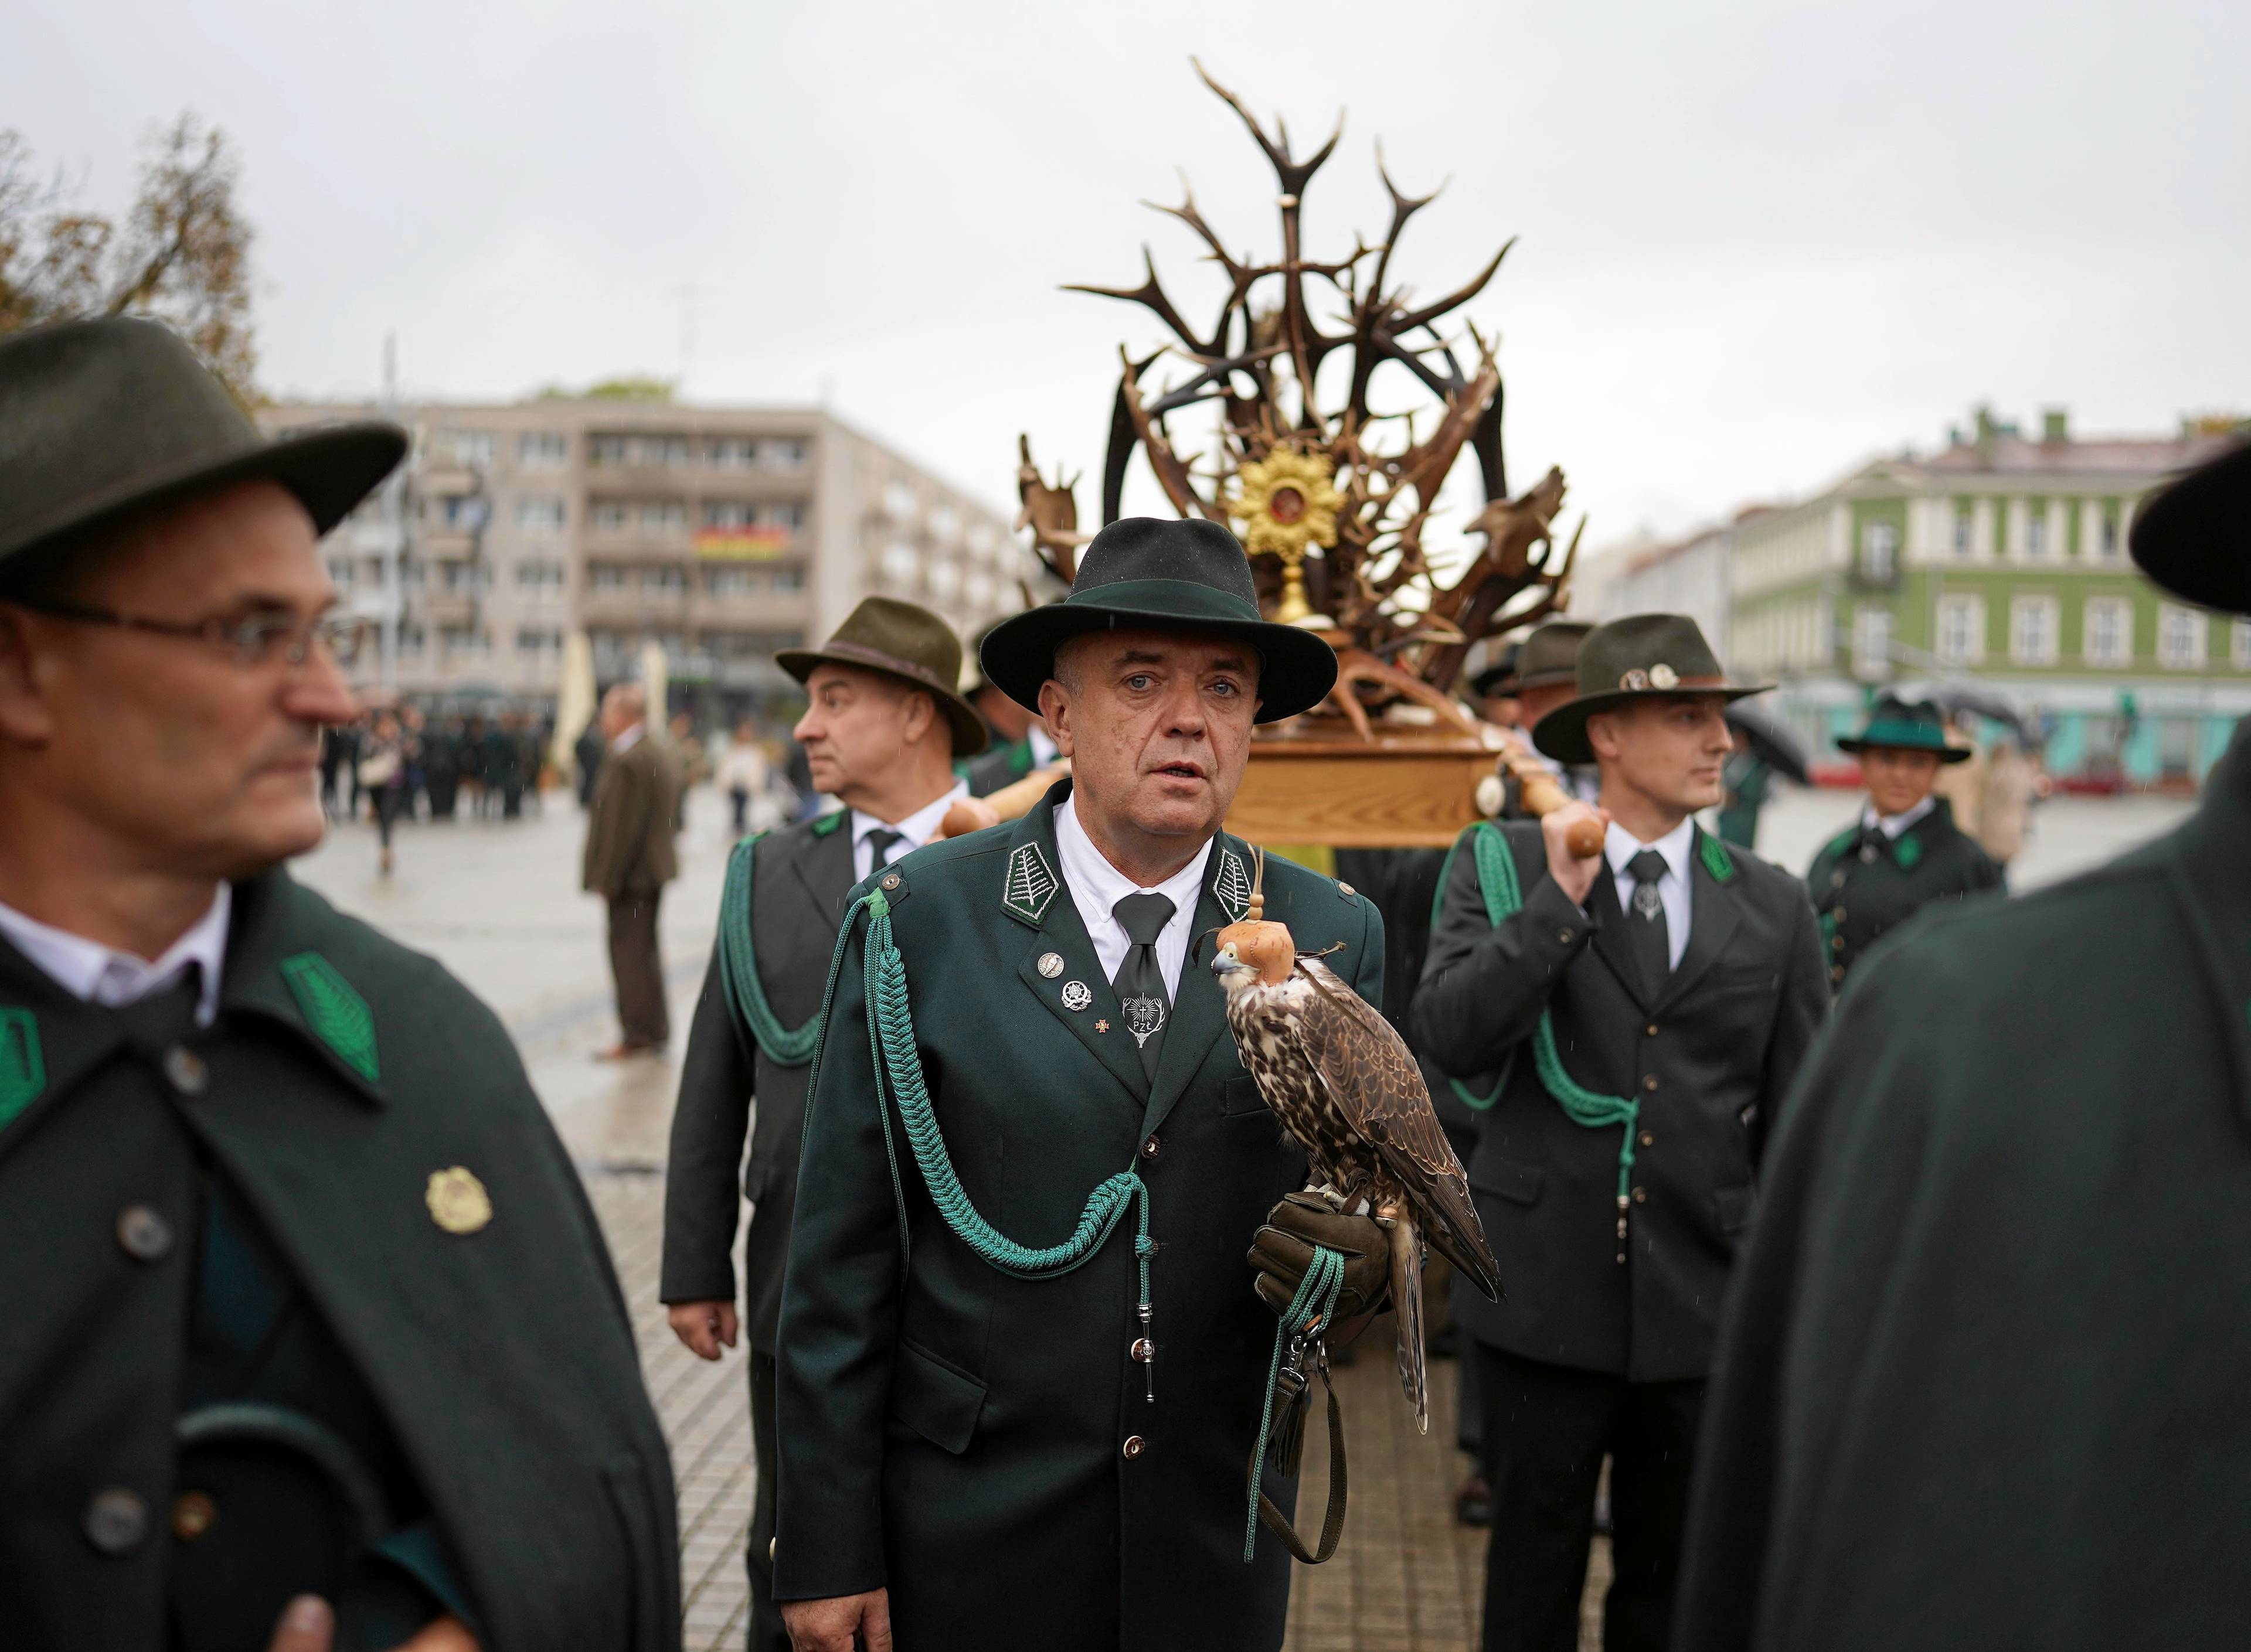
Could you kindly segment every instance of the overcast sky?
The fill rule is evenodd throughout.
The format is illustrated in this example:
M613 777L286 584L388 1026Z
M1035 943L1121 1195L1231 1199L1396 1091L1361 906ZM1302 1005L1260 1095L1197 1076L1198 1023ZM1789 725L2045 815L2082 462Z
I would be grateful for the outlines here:
M1521 238L1471 317L1500 335L1512 481L1560 463L1594 544L1687 529L1751 500L1806 493L1871 453L1933 445L1981 398L2023 418L2065 404L2081 431L2169 431L2183 410L2251 409L2251 8L2236 0L2054 3L1620 4L1417 0L788 5L542 0L9 4L0 118L112 205L130 191L135 145L150 124L190 107L237 142L255 242L261 382L274 395L366 393L392 329L408 393L493 399L627 371L679 375L696 400L816 400L1011 509L1015 437L1087 473L1080 508L1093 517L1119 344L1159 338L1145 313L1057 289L1066 280L1133 284L1146 239L1175 294L1209 292L1188 232L1135 204L1175 198L1177 168L1230 244L1273 252L1272 177L1230 114L1195 80L1190 54L1310 148L1346 107L1345 140L1307 196L1308 254L1334 256L1384 226L1374 143L1409 190L1452 181L1405 237L1396 267L1427 295L1451 289L1509 235Z

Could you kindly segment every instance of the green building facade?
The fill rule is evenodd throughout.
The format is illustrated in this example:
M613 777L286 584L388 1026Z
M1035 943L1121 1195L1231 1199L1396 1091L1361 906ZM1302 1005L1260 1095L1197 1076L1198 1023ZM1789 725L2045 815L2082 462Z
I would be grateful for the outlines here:
M1834 736L1856 724L1871 690L1974 687L2013 707L2044 748L2052 775L2144 786L2199 781L2251 705L2251 625L2176 601L2140 577L2126 550L2139 502L2169 476L2215 453L2251 430L2234 419L2189 420L2173 438L2076 439L2061 413L2049 412L2037 438L1980 412L1971 431L1953 432L1940 453L1873 461L1820 496L1788 508L1748 513L1735 524L1730 557L1730 653L1735 667L1782 682L1777 709L1826 757Z

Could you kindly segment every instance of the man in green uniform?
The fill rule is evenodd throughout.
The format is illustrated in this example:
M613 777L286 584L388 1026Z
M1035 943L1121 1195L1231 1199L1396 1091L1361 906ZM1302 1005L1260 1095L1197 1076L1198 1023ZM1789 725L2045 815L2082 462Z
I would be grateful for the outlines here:
M1950 743L1941 713L1929 702L1909 702L1888 694L1880 696L1860 736L1838 739L1839 748L1859 757L1867 793L1857 824L1831 840L1817 855L1807 874L1833 989L1840 989L1853 966L1877 939L1932 901L1959 898L2000 887L2002 875L1976 841L1955 826L1950 804L1932 791L1942 767L1967 759L1969 749Z
M281 865L322 836L314 780L320 729L354 712L342 671L360 628L337 620L315 543L399 460L405 436L388 425L329 426L269 444L177 338L153 322L114 320L39 329L0 345L0 1636L10 1648L221 1652L281 1646L604 1651L679 1645L673 1482L620 1294L584 1193L502 1028L456 981L293 883Z
M1922 1652L1922 1649L2040 1649L2044 1652L2241 1645L2251 1605L2242 1536L2251 1525L2251 736L2241 729L2186 826L2104 868L2016 901L1954 903L1906 927L1856 968L1831 1032L1796 1089L1764 1167L1761 1218L1732 1287L1710 1401L1676 1646L1687 1652ZM2144 506L2131 534L2135 558L2159 585L2208 608L2251 613L2251 448L2178 480Z
M738 846L731 862L710 964L691 1027L670 1137L661 1291L675 1335L701 1357L713 1360L746 1332L757 1487L746 1554L752 1593L751 1652L789 1652L772 1587L777 1459L774 1355L800 1150L807 1080L828 964L852 885L932 840L950 805L967 793L952 764L982 750L986 731L976 713L951 687L959 678L961 646L941 618L907 603L879 596L864 599L821 648L783 651L777 662L807 688L810 706L795 729L819 788L847 806ZM738 1320L733 1254L743 1198L754 1206L744 1246L742 1315Z
M1219 829L1243 775L1252 726L1318 705L1334 680L1334 653L1317 634L1260 619L1248 563L1232 536L1213 522L1126 519L1088 546L1069 598L1013 619L986 642L984 667L1019 703L1039 708L1074 769L1019 821L925 848L861 885L843 932L812 1093L779 1333L781 1503L774 1581L800 1652L899 1645L921 1652L1271 1652L1282 1641L1291 1561L1271 1536L1245 1563L1246 1480L1276 1333L1243 1254L1263 1219L1307 1176L1235 1052L1216 978L1188 960L1193 940L1244 916L1252 888L1251 849ZM1304 867L1267 860L1264 908L1371 1002L1381 1001L1382 925L1367 901ZM1262 1485L1286 1511L1292 1483L1269 1469ZM1373 1220L1355 1216L1366 1254L1382 1254Z

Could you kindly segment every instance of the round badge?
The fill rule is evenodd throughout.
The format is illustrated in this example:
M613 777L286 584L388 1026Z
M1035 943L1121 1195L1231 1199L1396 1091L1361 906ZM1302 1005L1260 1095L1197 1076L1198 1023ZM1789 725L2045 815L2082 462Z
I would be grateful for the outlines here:
M1625 672L1620 680L1620 689L1628 692L1644 692L1650 687L1650 674L1638 667Z
M488 1194L480 1179L465 1167L456 1166L430 1174L425 1199L434 1223L447 1233L461 1236L481 1231L492 1219L493 1208Z
M1083 1011L1091 1006L1093 998L1090 990L1082 981L1073 980L1065 984L1061 992L1061 1000L1066 1008L1074 1012Z
M1651 684L1658 689L1669 689L1677 686L1680 679L1674 669L1666 663L1660 662L1652 667L1648 674Z
M1058 952L1049 951L1041 955L1036 963L1037 971L1042 977L1051 979L1060 976L1064 967L1064 962Z

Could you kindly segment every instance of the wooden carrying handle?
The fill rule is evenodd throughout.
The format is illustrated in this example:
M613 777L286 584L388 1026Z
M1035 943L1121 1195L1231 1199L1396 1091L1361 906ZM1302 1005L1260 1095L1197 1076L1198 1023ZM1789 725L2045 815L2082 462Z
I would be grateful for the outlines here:
M959 837L1024 816L1056 781L1070 772L1068 759L1035 769L984 798L964 798L951 806L942 819L933 841Z
M1534 817L1544 817L1576 801L1545 767L1513 751L1502 754L1502 766L1518 781L1523 809ZM1601 822L1590 818L1573 824L1566 837L1566 847L1574 858L1590 860L1603 854L1606 834Z

